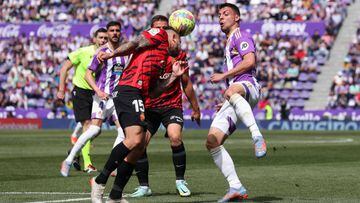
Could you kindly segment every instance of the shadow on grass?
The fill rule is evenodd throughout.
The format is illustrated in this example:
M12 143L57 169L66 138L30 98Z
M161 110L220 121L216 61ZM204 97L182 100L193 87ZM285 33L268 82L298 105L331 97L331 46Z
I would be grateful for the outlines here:
M268 202L279 201L283 200L283 198L270 196L259 196L257 197L251 198L244 201L242 202L265 202L263 203Z

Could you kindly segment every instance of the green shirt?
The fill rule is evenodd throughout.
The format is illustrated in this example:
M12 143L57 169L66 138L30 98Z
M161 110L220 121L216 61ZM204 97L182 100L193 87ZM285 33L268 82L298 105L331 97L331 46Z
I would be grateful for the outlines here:
M273 110L271 106L270 105L266 105L265 109L266 113L265 117L266 119L267 120L271 120L273 117Z
M68 57L71 62L75 67L75 72L73 78L73 84L79 88L92 90L92 89L85 79L85 74L87 69L90 64L93 57L95 53L96 49L95 45L89 45L91 46L82 47L75 51L70 53Z

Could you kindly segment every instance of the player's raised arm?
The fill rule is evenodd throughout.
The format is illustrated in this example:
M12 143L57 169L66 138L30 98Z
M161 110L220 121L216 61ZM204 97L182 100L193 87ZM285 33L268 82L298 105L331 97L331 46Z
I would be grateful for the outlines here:
M72 67L72 63L68 58L64 63L62 67L61 66L60 75L59 87L58 88L57 99L59 99L63 100L65 96L65 82L67 77L67 73Z
M133 40L131 41L126 42L122 44L116 49L111 53L99 52L97 56L98 61L101 62L110 58L112 58L118 56L124 56L129 55L138 50L146 47L151 45L150 41L144 36L141 34Z

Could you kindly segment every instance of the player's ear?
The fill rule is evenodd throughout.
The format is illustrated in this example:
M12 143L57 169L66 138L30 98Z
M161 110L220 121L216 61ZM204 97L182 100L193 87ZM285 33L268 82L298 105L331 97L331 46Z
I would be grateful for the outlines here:
M240 16L236 14L235 17L235 21L239 23L240 21Z

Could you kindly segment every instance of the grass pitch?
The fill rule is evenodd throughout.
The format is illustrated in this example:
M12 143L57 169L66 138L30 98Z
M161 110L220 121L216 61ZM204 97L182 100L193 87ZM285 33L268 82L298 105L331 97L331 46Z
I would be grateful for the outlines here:
M249 194L249 202L360 202L360 132L310 132L270 131L264 132L268 145L268 154L265 159L257 160L254 156L250 135L244 131L238 131L227 140L225 146L233 158L240 179L247 189ZM71 170L69 178L62 177L59 172L60 163L65 158L67 150L70 146L68 135L71 131L0 131L0 202L89 202L90 192L88 181L90 177L97 174L88 174ZM131 202L214 202L221 198L228 186L224 178L213 162L204 145L207 132L198 130L185 130L184 139L187 155L187 165L186 178L193 195L188 198L182 198L177 195L175 189L175 175L172 163L171 152L168 140L163 138L163 132L158 133L151 142L148 152L150 163L150 185L153 192L153 197L137 199L127 198ZM106 131L93 142L92 154L94 164L98 169L102 168L107 158L116 135L116 131ZM125 193L131 193L137 185L137 180L134 175L125 189ZM110 188L114 178L110 178L106 193Z

